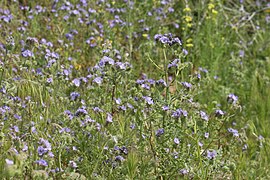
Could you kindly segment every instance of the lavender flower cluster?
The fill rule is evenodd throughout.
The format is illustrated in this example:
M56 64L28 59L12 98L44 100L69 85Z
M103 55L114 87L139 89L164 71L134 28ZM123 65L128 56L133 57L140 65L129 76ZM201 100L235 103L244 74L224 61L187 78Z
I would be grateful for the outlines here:
M175 37L170 33L166 34L163 35L161 34L156 34L154 37L155 41L159 42L165 45L174 46L172 45L179 44L177 45L182 46L182 42L180 38L179 37Z

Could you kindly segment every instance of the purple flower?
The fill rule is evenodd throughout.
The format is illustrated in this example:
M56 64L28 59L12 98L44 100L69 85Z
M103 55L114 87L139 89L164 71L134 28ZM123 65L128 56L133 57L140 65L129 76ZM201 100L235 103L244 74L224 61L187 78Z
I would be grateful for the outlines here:
M106 56L105 56L100 60L99 65L101 67L105 67L103 66L107 64L114 65L114 63L115 63L113 59Z
M259 141L263 140L265 138L261 135L259 135L258 138Z
M174 143L178 145L180 142L181 141L177 138L174 138Z
M103 80L101 77L97 77L92 81L98 84L101 84Z
M208 115L204 112L202 111L200 111L200 116L203 120L208 121L209 119Z
M13 165L14 163L14 161L9 159L5 159L7 165Z
M121 162L125 160L122 156L119 155L115 157L115 161L117 161Z
M42 156L48 152L48 150L42 146L38 146L38 149L37 149L39 156Z
M132 65L130 63L126 62L124 63L120 62L116 62L115 65L116 67L122 70L127 70L127 69L132 67Z
M248 149L248 145L246 144L244 144L243 148L242 146L242 151L244 151Z
M177 67L179 62L181 61L178 59L173 60L169 65L168 63L168 67L169 69L173 67Z
M166 44L169 43L169 38L164 36L162 36L159 40L162 44Z
M139 79L135 81L137 82L136 83L140 85L141 85L146 81L144 80Z
M216 116L219 117L223 116L225 113L221 110L216 110L215 113Z
M213 159L217 156L217 152L215 150L209 151L211 150L207 150L207 158L209 159Z
M49 84L53 82L53 78L47 78L47 83L49 83Z
M162 128L157 130L156 131L156 136L159 137L164 134L164 129Z
M228 128L228 131L234 135L232 136L238 137L239 135L238 131L237 130L232 128Z
M150 86L147 84L141 84L141 87L145 89L150 90Z
M76 92L72 92L70 95L72 101L76 100L79 96L80 98L80 94Z
M182 42L181 42L180 38L176 37L172 37L174 36L170 33L162 35L160 34L156 34L154 37L155 41L158 41L162 43L163 44L165 44L171 46L175 44L180 44L178 45L182 46Z
M78 167L76 163L77 162L71 161L69 161L69 166L75 169L76 168Z
M107 122L108 123L112 123L113 121L112 115L109 113L107 113L106 123Z
M70 128L65 127L63 128L58 132L60 133L67 132L65 133L70 133L71 132Z
M43 144L43 147L44 145L47 150L51 150L51 145L48 140L46 140L42 138L40 138L39 141L40 144Z
M207 140L209 137L209 133L207 131L204 135L204 136Z
M199 68L198 67L199 71L206 73L208 73L208 70L204 68L200 67Z
M65 36L68 40L72 40L74 37L74 35L70 33L66 33L68 34L65 34Z
M121 100L122 99L119 98L115 99L116 104L119 104L117 105L121 104Z
M118 150L122 151L120 152L126 155L128 154L128 148L127 150L126 146L123 146Z
M45 160L41 159L36 161L35 161L38 165L43 166L48 166L48 164Z
M182 50L182 51L184 55L188 55L188 51L185 49Z
M28 50L25 50L21 53L23 57L33 57L34 55L32 51Z
M80 85L80 80L81 79L77 78L72 81L75 86L79 87Z
M169 106L163 106L162 109L164 111L168 111L170 109Z
M22 149L23 152L26 152L28 149L28 147L25 143Z
M162 36L161 34L156 34L155 36L154 34L154 38L157 42Z
M87 109L86 111L85 107L84 107L77 109L77 111L75 112L75 116L86 115L88 114Z
M93 111L98 112L103 112L103 110L98 107L93 107L93 109L92 107Z
M240 58L244 57L244 53L245 54L244 50L240 50L239 53L239 57L242 57Z
M192 88L192 84L187 82L183 82L181 83L185 88L190 89Z
M266 15L265 20L268 25L270 22L270 16L268 15Z
M124 111L128 110L127 109L125 105L121 105L120 107L119 105L119 109L120 109Z
M237 100L238 102L238 97L237 96L233 94L229 94L227 98L227 100L229 103L236 104Z
M54 154L50 151L49 150L48 155L50 158L54 158Z
M186 169L182 169L178 172L182 175L184 175L188 174L189 171Z
M132 130L135 129L136 125L135 124L131 124L130 127Z
M146 101L148 105L150 105L154 104L154 102L152 98L148 96L143 96L144 100Z
M97 46L97 42L95 38L94 37L90 37L90 38L86 40L86 42L89 46L90 44L90 47L96 47Z
M172 117L175 118L180 118L182 116L187 117L188 114L187 111L183 110L180 108L172 112Z
M23 118L17 114L14 114L14 118L18 120L21 120Z
M159 80L158 81L157 79L156 84L165 86L166 87L167 86L166 82L162 79Z

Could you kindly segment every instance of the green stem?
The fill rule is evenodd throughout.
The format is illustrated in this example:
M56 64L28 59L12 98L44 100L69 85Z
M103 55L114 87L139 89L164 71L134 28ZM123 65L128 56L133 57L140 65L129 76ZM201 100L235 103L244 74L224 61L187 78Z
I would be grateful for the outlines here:
M165 49L163 49L164 61L164 65L163 63L164 68L165 78L166 85L165 100L167 106L168 104L169 88L168 74L167 69L168 71L167 66L167 58ZM164 111L163 120L163 128L165 127L166 117L167 113L168 112Z
M5 67L5 64L3 64L3 68L1 72L0 83L0 89L1 87L3 78L5 69L4 65ZM5 63L7 57L8 51L6 48L6 52L4 58L3 63Z

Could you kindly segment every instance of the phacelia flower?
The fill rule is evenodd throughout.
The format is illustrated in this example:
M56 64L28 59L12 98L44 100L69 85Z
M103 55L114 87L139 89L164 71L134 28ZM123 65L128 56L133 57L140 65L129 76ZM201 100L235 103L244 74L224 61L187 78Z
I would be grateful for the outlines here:
M203 111L200 111L200 116L203 120L208 121L209 119L208 115Z
M172 37L174 36L170 33L162 35L160 34L156 34L154 37L155 41L162 42L160 43L165 44L171 46L175 44L180 44L178 45L182 46L182 43L179 37Z
M122 156L119 155L115 157L115 161L117 161L121 162L125 160Z
M215 150L209 151L211 150L207 150L207 158L209 159L213 159L217 156L217 152Z
M152 98L147 96L142 97L144 98L148 105L150 105L154 104L154 102Z
M78 167L76 163L77 162L71 161L69 161L69 166L75 169L76 168Z
M174 138L174 143L178 145L180 142L181 141L177 138Z
M165 133L163 132L165 132L163 128L156 130L156 136L159 137Z
M220 110L216 110L215 113L216 116L219 117L223 116L225 114L222 110L218 109Z
M187 82L182 82L181 84L187 89L191 89L192 88L192 84Z
M81 108L80 108L75 112L75 116L86 115L88 114L87 110L83 107Z
M81 79L77 78L72 81L75 86L79 87L80 85L80 80Z
M72 92L70 95L72 101L73 101L80 97L80 94L77 92Z
M178 172L182 175L184 175L188 174L189 171L186 169L182 169Z
M23 57L33 57L34 55L32 51L28 50L25 50L21 53Z
M170 109L169 106L163 106L162 109L164 111L168 111Z
M92 81L98 84L101 84L103 80L101 77L97 77Z
M178 59L173 60L169 65L168 63L168 67L169 69L173 67L177 67L179 62L181 61Z
M7 165L13 165L14 163L14 161L9 159L5 159Z
M237 100L238 102L238 97L237 96L233 94L229 94L227 98L227 100L229 103L236 104Z
M43 166L48 166L48 165L47 161L46 161L42 159L35 161L38 165Z
M188 114L187 111L181 109L181 108L179 109L178 109L172 112L172 117L175 118L180 118L182 116L187 117Z
M234 135L232 136L238 137L239 135L238 131L237 130L232 128L228 128L228 131Z
M109 113L107 113L106 123L107 122L108 123L112 123L113 121L112 115Z

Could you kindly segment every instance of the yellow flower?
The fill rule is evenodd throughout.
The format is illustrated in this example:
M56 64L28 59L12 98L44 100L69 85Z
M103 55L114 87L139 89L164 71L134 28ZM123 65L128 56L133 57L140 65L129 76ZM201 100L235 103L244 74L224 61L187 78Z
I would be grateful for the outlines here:
M215 5L211 3L208 4L208 9L210 10L215 8Z
M192 25L193 24L189 23L188 22L187 27L192 27Z
M148 36L148 34L142 34L143 37L147 38Z
M184 16L186 22L191 22L192 21L192 17L190 16Z
M81 64L74 63L74 66L76 70L80 70L82 66Z
M191 9L188 7L186 7L186 9L185 7L183 11L186 12L191 12Z
M219 13L214 9L212 9L212 13L215 15Z
M185 46L189 47L193 47L193 44L190 43Z
M190 39L186 39L188 40L185 42L190 43L192 42L192 38L188 38Z

